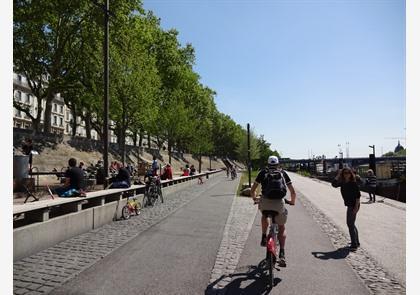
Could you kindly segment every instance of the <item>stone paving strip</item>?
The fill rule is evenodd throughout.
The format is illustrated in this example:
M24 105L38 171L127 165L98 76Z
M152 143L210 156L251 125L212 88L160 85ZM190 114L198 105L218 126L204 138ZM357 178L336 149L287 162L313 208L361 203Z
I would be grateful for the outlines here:
M361 247L356 252L350 252L348 256L345 258L356 273L368 288L372 294L385 294L389 295L400 294L406 294L405 286L402 285L388 273L370 256L368 252ZM328 235L335 248L340 249L348 245L349 237L348 233L345 233L338 228L326 215L313 205L309 199L299 192L297 192L297 197L306 209L316 221L324 232Z
M164 203L158 202L155 207L142 209L139 216L133 216L128 220L121 220L107 224L99 228L67 240L47 249L15 262L13 266L13 294L48 294L55 288L62 285L67 281L73 278L86 269L155 224L168 216L181 207L199 196L205 191L215 186L225 177L216 175L205 184L201 186L197 185L193 185L184 190L166 195L164 193Z
M211 288L206 290L206 294L222 294L226 291L225 287L229 284L232 278L228 276L234 272L238 263L254 221L258 206L254 206L251 199L247 197L235 197L226 223L222 240L211 275L209 286L213 286Z

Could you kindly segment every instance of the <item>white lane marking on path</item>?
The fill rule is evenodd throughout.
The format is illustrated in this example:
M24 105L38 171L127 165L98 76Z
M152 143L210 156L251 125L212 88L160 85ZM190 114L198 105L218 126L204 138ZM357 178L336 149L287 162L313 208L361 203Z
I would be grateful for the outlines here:
M253 205L252 199L247 197L238 197L236 196L233 201L229 215L225 227L223 237L216 259L215 264L211 273L210 286L213 285L210 290L216 293L230 283L231 279L229 275L234 272L238 263L254 221L257 211L257 206Z

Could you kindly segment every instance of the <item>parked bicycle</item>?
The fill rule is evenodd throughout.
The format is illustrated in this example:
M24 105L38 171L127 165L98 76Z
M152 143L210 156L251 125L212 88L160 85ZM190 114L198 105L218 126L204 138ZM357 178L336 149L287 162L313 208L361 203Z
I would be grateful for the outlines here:
M145 192L143 200L143 207L152 206L154 206L160 197L161 203L164 203L160 180L158 176L150 176L148 181L146 185Z
M127 197L127 201L126 205L122 208L122 217L127 220L131 217L132 214L139 215L141 206L140 203L136 197Z

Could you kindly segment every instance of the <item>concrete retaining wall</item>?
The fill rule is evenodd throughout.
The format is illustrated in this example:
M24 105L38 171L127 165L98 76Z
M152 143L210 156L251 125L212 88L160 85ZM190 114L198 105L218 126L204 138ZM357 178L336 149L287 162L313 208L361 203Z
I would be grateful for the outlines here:
M48 221L36 223L14 229L13 234L13 257L14 261L18 260L36 253L63 241L91 230L102 226L117 219L121 218L122 207L126 204L126 199L123 199L87 209L50 219ZM162 188L164 195L169 194L184 189L189 186L196 184L198 180L196 178L192 179L182 179L181 183ZM209 178L213 177L216 174L210 174ZM138 200L142 202L142 197Z

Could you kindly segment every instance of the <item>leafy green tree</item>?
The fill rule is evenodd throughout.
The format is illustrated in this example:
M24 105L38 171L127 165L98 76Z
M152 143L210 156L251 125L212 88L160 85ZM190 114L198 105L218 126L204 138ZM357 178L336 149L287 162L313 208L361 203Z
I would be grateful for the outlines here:
M243 129L242 133L241 140L237 149L238 159L240 161L244 163L248 163L248 140L247 131ZM251 161L255 160L260 158L260 149L258 144L258 140L254 132L251 128L250 133L250 157Z
M15 0L14 5L13 38L14 71L23 75L27 78L30 89L36 98L38 107L36 115L30 114L28 109L19 104L14 104L14 107L26 113L32 120L35 131L40 131L40 124L42 108L42 102L45 101L44 120L44 132L51 133L51 120L52 102L57 93L61 93L66 86L65 79L74 69L81 45L79 36L82 25L87 19L87 15L89 11L89 2L85 0L76 0L68 2L45 0L32 1L24 0Z

